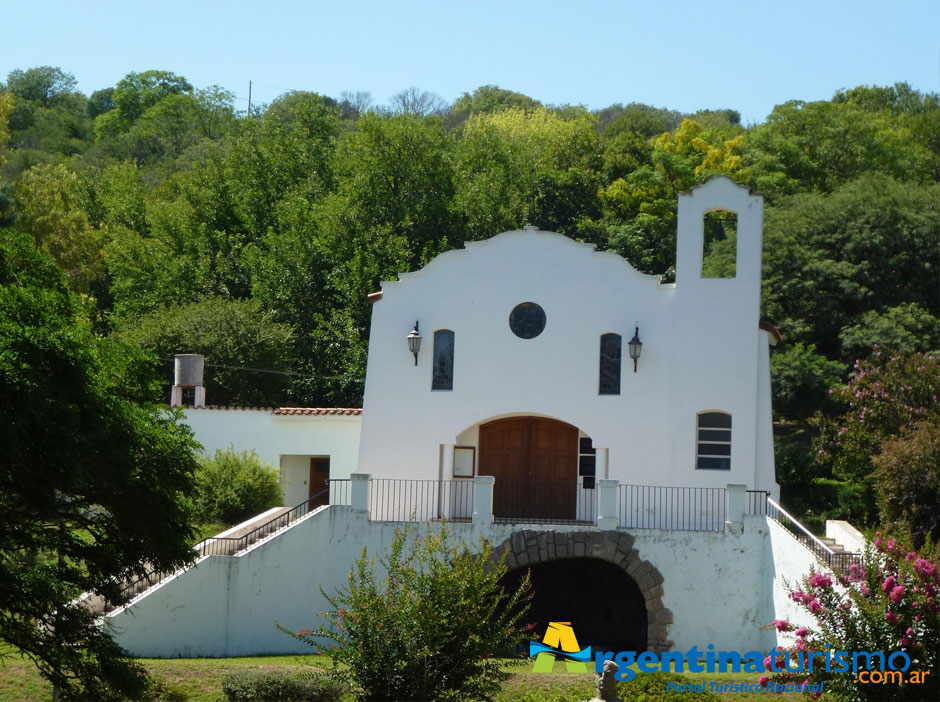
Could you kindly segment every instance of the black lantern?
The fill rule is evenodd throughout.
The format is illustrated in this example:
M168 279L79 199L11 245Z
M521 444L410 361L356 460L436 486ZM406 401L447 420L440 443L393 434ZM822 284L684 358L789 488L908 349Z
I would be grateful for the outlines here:
M634 363L634 372L636 372L637 366L637 361L641 354L642 348L642 343L639 338L638 333L638 325L637 325L632 339L628 342L629 354Z
M415 366L417 366L418 354L420 349L422 337L419 332L419 324L416 320L413 330L408 334L407 338L408 350L413 354L415 362Z

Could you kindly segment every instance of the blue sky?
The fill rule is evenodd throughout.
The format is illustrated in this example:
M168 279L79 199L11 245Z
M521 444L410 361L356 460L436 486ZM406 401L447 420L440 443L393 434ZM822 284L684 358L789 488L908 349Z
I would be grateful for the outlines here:
M89 3L31 0L6 0L0 7L4 28L0 45L0 78L15 68L54 64L75 74L83 93L113 85L128 72L159 68L185 75L197 88L217 83L237 93L239 109L246 107L249 80L253 80L253 100L267 102L289 89L311 90L336 97L342 91L369 91L379 105L411 84L440 95L449 102L483 84L494 84L524 93L547 103L581 103L592 109L634 101L685 111L726 107L739 110L745 123L762 121L776 104L790 99L827 100L838 88L906 81L921 91L940 91L940 0L849 0L714 2L635 0L448 1L270 0L263 2L94 0Z

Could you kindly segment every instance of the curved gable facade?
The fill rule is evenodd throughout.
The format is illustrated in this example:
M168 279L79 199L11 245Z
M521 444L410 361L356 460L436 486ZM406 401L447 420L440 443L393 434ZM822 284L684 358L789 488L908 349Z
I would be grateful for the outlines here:
M443 254L422 269L385 284L373 310L358 470L380 478L447 479L466 476L468 461L473 475L494 473L487 463L511 461L520 450L534 453L522 468L532 473L550 469L533 437L548 425L533 420L543 417L575 427L578 443L550 460L577 463L572 469L580 487L608 477L629 484L709 487L737 483L777 493L773 475L768 337L759 327L762 199L720 177L680 198L677 240L677 283L660 284L658 277L640 274L620 257L556 234L526 227ZM731 210L738 219L735 278L702 278L703 216L713 209ZM534 419L522 428L481 446L481 427L510 417ZM700 426L698 417L712 411L730 416L730 439ZM418 321L422 342L416 364L405 339ZM627 346L637 328L643 345L635 373ZM702 450L727 454L728 461L701 461ZM545 438L546 445L571 439Z

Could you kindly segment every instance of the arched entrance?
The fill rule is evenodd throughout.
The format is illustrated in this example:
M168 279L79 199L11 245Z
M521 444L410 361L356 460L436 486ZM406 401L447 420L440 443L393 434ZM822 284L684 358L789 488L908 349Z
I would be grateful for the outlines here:
M635 581L622 569L607 561L593 558L577 558L542 562L513 570L503 577L503 585L509 590L517 590L526 572L530 573L533 596L526 621L535 625L535 631L541 635L551 621L570 622L581 646L591 645L597 650L628 651L646 651L648 646L647 636L648 626L645 600Z
M542 598L567 600L569 611L553 621L571 621L581 644L605 645L608 616L612 620L619 616L623 627L632 627L634 631L630 636L638 643L645 641L645 649L658 653L669 650L674 643L668 638L668 631L673 622L673 613L664 606L664 577L653 564L643 559L634 545L635 539L632 535L617 531L565 531L524 529L513 532L510 537L494 548L490 559L497 561L505 557L508 570L505 584L512 586L511 577L516 578L528 568L542 583ZM591 579L612 581L621 588L616 592L602 586L592 591ZM612 598L624 598L632 603L627 614L617 608ZM558 572L540 565L563 562L561 580L552 577ZM585 635L581 634L576 624L580 611L586 612ZM590 636L600 639L597 644L587 638L593 620L598 626ZM550 603L537 615L545 616L556 611ZM642 628L643 615L639 612L645 612L646 632L635 631ZM626 584L622 577L607 566L623 573L631 584ZM586 565L595 561L603 562L604 566ZM641 600L633 597L638 590ZM574 593L567 596L565 588ZM571 585L560 585L567 580Z
M480 425L479 446L479 475L494 475L494 516L498 518L534 518L572 520L576 518L578 482L578 429L570 424L542 417L523 416L497 420Z

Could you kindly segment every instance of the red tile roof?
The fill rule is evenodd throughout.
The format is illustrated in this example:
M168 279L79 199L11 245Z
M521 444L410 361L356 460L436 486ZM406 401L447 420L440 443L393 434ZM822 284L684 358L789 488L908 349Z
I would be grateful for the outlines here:
M279 416L292 415L315 416L358 416L362 414L362 408L319 408L297 407L252 407L230 406L210 405L199 407L188 405L183 409L192 410L228 410L251 411L266 411Z
M356 416L362 414L362 408L318 408L296 407L282 407L274 410L273 414L278 415L297 415L330 416Z

